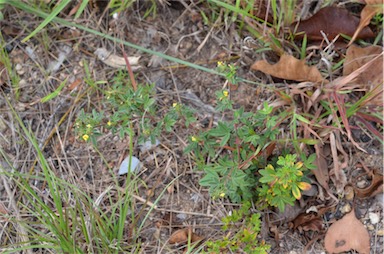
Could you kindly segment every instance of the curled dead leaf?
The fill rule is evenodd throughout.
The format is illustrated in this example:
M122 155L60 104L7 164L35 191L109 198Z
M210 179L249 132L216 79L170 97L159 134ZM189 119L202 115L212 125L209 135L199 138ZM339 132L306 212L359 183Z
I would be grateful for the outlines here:
M301 213L300 215L296 217L293 221L293 227L294 229L298 229L300 232L305 231L310 231L321 232L323 228L323 223L321 218L319 214L313 213Z
M371 183L368 187L362 189L355 186L354 189L355 192L357 197L360 198L370 198L378 194L383 192L383 176L375 172L374 173Z
M370 22L371 20L375 15L383 12L383 4L382 0L365 0L366 4L367 4L363 9L360 16L361 16L359 24L351 40L348 45L351 45L356 39L362 30L368 28L366 27Z
M102 62L114 68L126 68L126 63L124 57L121 57L113 54L104 48L98 48L94 53ZM140 67L138 62L140 58L141 57L128 57L128 60L131 66L133 71L137 71Z
M180 229L174 232L170 237L168 242L171 244L178 244L187 243L190 238L190 242L195 242L199 241L203 239L204 238L197 235L198 234L193 233L191 228L183 228L185 229Z
M290 55L283 54L280 59L276 64L270 64L264 60L256 61L251 67L252 70L260 71L278 78L290 80L300 81L321 82L324 80L319 71L316 67L306 65L305 60L299 60L294 57Z
M346 215L340 220L331 225L326 234L324 239L325 245L325 249L330 253L338 253L345 252L350 250L354 250L361 254L370 254L370 239L369 234L367 230L361 222L357 219L353 210L353 211Z
M290 26L293 31L296 27L295 34L306 33L308 40L322 40L324 39L320 31L322 31L327 35L329 40L333 40L335 38L340 34L344 34L352 37L356 30L359 25L359 18L355 17L345 9L340 8L331 6L320 9L315 15L314 15L308 19L300 22L301 23L294 23ZM366 27L357 34L357 37L361 39L375 37L371 29ZM304 35L298 35L298 38L302 38Z

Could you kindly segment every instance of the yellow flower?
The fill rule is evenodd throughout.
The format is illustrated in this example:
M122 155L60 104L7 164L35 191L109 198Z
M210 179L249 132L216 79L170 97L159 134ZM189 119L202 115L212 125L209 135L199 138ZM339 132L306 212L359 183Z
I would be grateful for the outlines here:
M93 127L89 124L87 124L86 126L87 128L91 128Z
M84 141L87 141L89 139L89 135L85 134L82 136L82 137Z
M107 123L108 126L111 126L112 124L111 120L110 122L109 120Z
M177 107L178 103L176 102L175 101L172 105L172 107L175 107L173 108Z
M218 67L224 66L224 63L222 61L218 61L217 64Z
M224 90L223 93L224 97L228 97L229 93L227 90Z
M197 138L194 136L191 137L192 142L197 142Z
M221 192L219 196L220 196L222 199L225 195L224 191L222 194Z

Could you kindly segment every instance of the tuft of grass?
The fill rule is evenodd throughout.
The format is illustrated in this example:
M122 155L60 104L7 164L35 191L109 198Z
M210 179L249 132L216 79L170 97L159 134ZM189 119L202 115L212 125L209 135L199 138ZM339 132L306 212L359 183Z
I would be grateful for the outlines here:
M38 158L38 164L36 168L40 168L41 172L33 175L20 172L13 167L4 150L0 147L0 153L3 161L7 161L8 167L0 164L0 175L10 184L14 184L18 201L15 206L21 216L15 217L10 215L7 219L11 222L8 227L3 229L13 235L12 223L18 230L18 234L24 236L23 241L17 242L8 241L2 243L4 253L13 253L17 251L24 251L40 249L48 249L55 252L72 253L118 253L125 252L136 253L140 248L140 244L136 239L153 209L166 190L177 178L172 181L162 192L146 214L143 219L138 214L143 214L144 210L139 210L135 207L134 196L137 191L138 178L128 172L126 184L124 188L119 187L118 178L113 176L115 182L96 197L92 197L76 185L76 181L68 181L60 178L49 165L34 135L25 125L9 101L6 101L20 129L22 136L26 136L26 141L33 146ZM128 130L130 137L130 151L132 151L133 132ZM40 190L35 187L37 185L46 187ZM109 169L110 174L114 175L113 171Z

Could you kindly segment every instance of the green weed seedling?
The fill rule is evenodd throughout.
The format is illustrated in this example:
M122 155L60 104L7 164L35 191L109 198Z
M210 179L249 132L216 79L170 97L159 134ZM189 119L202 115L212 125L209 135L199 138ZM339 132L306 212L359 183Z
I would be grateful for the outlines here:
M258 242L258 236L260 232L260 226L261 222L259 213L252 213L250 209L252 204L249 202L245 202L239 210L234 210L232 214L223 218L222 221L224 223L222 230L227 233L223 238L213 241L206 241L207 253L225 253L229 250L236 253L240 251L243 253L256 253L261 254L266 253L270 249L270 245L266 245L264 241Z
M308 183L303 181L304 177L303 171L310 169L314 169L315 154L312 154L304 163L300 161L297 162L296 154L289 154L284 157L280 155L275 167L271 164L269 164L263 169L258 172L263 176L259 180L261 186L258 190L259 196L270 205L278 208L283 212L286 204L293 205L295 200L301 198L300 190L308 190L312 186Z

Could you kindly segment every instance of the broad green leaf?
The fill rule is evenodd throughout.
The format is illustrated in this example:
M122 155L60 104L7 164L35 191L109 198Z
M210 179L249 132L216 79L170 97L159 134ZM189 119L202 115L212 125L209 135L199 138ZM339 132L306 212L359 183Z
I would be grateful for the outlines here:
M294 197L298 200L301 198L301 193L299 189L295 184L292 188L292 193Z

